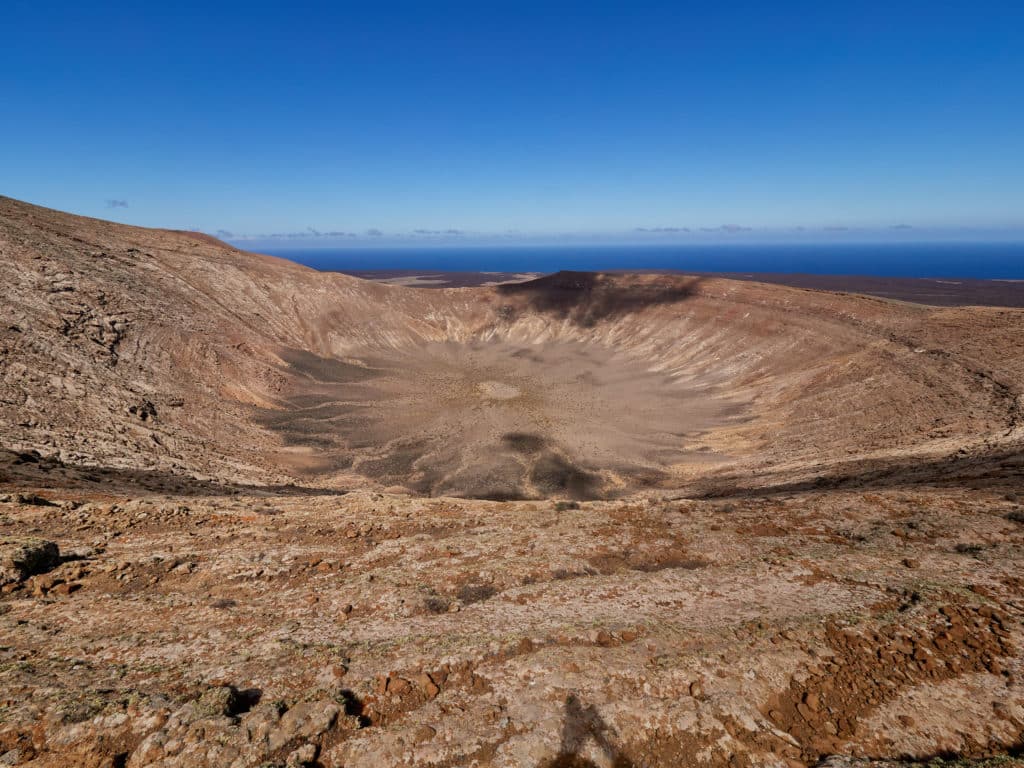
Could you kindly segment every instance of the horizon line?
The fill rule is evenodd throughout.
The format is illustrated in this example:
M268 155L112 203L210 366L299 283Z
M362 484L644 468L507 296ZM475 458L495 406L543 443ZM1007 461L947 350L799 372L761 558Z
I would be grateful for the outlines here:
M285 251L376 250L430 250L495 249L620 248L683 249L694 248L820 247L899 246L985 246L1024 247L1024 232L1011 239L992 238L984 239L959 238L883 239L871 238L843 240L798 240L788 239L732 241L712 240L683 242L619 241L613 242L588 240L559 241L539 240L535 242L523 241L424 241L407 240L327 242L314 240L252 240L221 238L226 242L246 251L255 246Z

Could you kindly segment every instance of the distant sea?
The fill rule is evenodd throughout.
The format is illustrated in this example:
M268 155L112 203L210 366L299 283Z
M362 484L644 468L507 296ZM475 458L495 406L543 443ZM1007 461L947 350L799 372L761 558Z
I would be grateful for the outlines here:
M964 278L1024 280L1024 243L955 243L747 245L625 246L572 245L556 246L425 247L377 248L348 247L335 249L259 248L261 252L283 257L317 269L328 271L393 270L439 271L554 272L559 270L668 269L698 272L800 273L830 275L866 275L896 277Z

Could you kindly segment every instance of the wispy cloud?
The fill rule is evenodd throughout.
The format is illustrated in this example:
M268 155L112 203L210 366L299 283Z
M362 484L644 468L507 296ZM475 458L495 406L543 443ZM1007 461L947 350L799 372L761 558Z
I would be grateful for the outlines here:
M345 239L356 238L382 238L386 236L385 232L377 228L367 228L362 234L344 231L323 231L309 225L304 231L261 233L236 233L223 229L215 230L216 237L238 241L313 240ZM463 237L469 234L466 230L455 228L438 229L418 228L391 237L401 239L409 239L421 237Z
M108 199L104 202L106 203L106 207L111 209L116 208L127 208L129 203L125 200L117 199Z
M294 239L302 237L307 238L328 238L332 239L354 237L358 236L354 233L339 231L321 231L308 226L306 232L298 233L284 233L284 237L288 239ZM261 235L256 237L265 237Z
M249 234L236 234L227 230L216 230L217 237L239 241L280 240L340 239L359 237L355 233L340 231L321 231L311 227L304 231Z
M890 228L894 230L908 230L913 229L913 226L905 223L898 224L893 224Z
M730 224L724 224L717 227L702 227L700 231L707 232L714 232L735 233L752 231L752 228L740 225Z
M732 224L723 224L723 225L712 227L701 227L697 229L692 229L688 227L676 226L648 227L635 227L633 231L639 233L662 234L687 233L693 231L709 233L736 233L754 231L751 227Z

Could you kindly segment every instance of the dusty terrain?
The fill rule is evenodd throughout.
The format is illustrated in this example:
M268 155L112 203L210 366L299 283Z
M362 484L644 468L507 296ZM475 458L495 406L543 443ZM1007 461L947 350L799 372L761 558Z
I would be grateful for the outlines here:
M994 757L990 765L1012 763L1024 739L1024 311L989 307L938 308L881 299L703 277L562 273L527 283L433 290L378 284L238 251L206 237L82 219L0 197L0 764L47 766L788 766Z

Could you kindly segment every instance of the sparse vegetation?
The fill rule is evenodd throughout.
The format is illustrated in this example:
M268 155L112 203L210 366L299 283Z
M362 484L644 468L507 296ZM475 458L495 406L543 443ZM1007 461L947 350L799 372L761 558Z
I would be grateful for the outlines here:
M450 607L449 601L438 595L428 595L424 600L424 605L429 612L435 614L442 614L448 612Z
M923 763L917 762L908 764L908 766L927 768L1017 768L1017 766L1024 766L1024 760L1010 755L998 755L993 757L978 758L956 757L944 758L938 757Z
M954 546L954 551L960 554L970 555L975 556L981 553L986 549L985 545L974 543L959 543Z
M462 603L466 605L485 601L497 594L497 590L491 585L478 585L468 584L458 588L457 597Z

